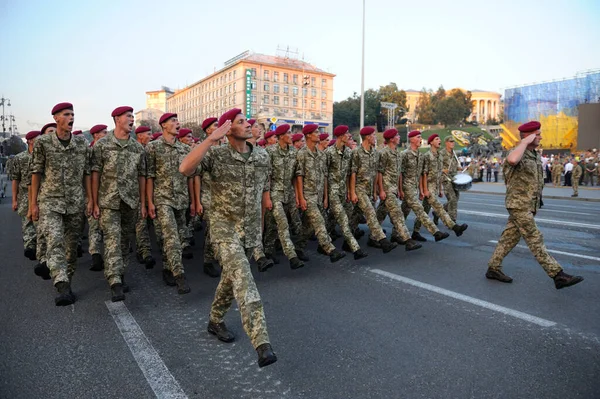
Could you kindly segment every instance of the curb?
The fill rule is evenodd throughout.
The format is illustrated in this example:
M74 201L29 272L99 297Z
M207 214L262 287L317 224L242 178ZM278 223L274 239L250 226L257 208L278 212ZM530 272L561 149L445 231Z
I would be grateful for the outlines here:
M570 200L580 201L593 202L600 202L600 199L590 198L579 198L581 197L573 198L569 197L557 196L543 195L544 200L545 199L549 199ZM505 193L493 192L481 191L471 190L466 191L470 193L481 194L489 194L494 195L505 196Z

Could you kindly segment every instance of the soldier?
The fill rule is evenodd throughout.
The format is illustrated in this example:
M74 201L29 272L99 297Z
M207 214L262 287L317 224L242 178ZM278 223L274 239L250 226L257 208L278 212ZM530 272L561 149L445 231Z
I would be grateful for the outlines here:
M147 216L142 218L142 205L138 206L137 222L135 226L136 240L136 253L138 262L143 263L146 269L152 269L156 263L156 262L151 253L151 244L148 227L149 221L152 221ZM146 126L139 126L135 131L137 142L145 149L152 136L151 128ZM159 247L161 247L162 235L160 241L158 236L160 231L157 229L157 241L159 241Z
M503 173L506 186L506 198L505 202L509 215L508 221L499 241L489 262L486 278L493 279L506 283L512 282L512 278L502 273L502 261L518 243L522 237L538 262L550 277L554 280L556 289L567 287L583 281L582 277L569 275L564 272L556 260L548 253L543 240L543 235L538 229L534 219L538 209L540 195L544 184L542 166L540 156L536 149L539 145L541 140L541 124L535 120L519 126L521 141L509 154L506 158L503 167Z
M452 135L449 135L444 138L445 149L439 149L442 165L442 173L441 177L442 191L448 201L444 205L444 210L449 214L453 221L457 221L458 200L459 202L460 192L454 187L453 180L460 167L456 156L454 152L455 141ZM434 213L434 222L437 226L437 214Z
M319 144L318 146L319 150L324 151L328 148L330 139L329 140L329 135L326 133L322 133L320 134L319 135Z
M571 161L573 165L572 179L572 183L573 193L570 197L578 197L578 188L581 176L582 176L582 169L580 165L579 164L579 160L580 159L576 158Z
M267 148L270 160L271 181L270 186L270 196L273 209L265 213L265 230L264 249L266 257L277 263L274 258L276 237L278 236L284 253L289 260L291 269L297 269L304 266L303 260L309 260L300 248L295 248L290 236L290 227L288 223L288 216L293 223L300 217L297 212L294 182L295 176L297 150L292 145L290 129L290 125L284 124L276 127L275 134L278 139L278 144Z
M308 124L303 129L307 145L299 151L297 155L296 182L296 190L298 205L304 213L302 217L302 232L299 239L298 247L304 249L314 230L317 237L321 250L330 257L330 261L334 263L343 258L345 254L337 250L333 244L327 232L322 210L328 206L328 191L325 173L326 163L326 155L317 148L319 141L318 126L314 124Z
M88 224L88 232L89 252L92 257L92 264L89 270L96 271L100 271L104 269L104 264L101 253L102 232L100 228L100 221L92 215L87 216ZM93 140L90 144L90 148L93 148L97 141L107 135L107 126L101 124L93 126L90 130Z
M377 184L377 172L379 160L379 155L375 147L376 138L374 134L375 130L373 127L365 127L359 131L363 139L362 145L352 151L352 162L349 192L351 201L359 206L360 210L366 218L367 224L370 230L368 245L382 249L384 253L390 252L398 245L392 242L387 239L377 219L376 213L372 202Z
M592 157L588 157L585 161L585 182L586 186L592 186L594 185L594 181L595 169L594 160Z
M57 133L42 135L34 144L32 164L32 191L31 212L34 222L41 218L47 240L48 266L58 293L54 303L58 306L65 306L74 303L75 297L71 290L71 280L76 268L77 252L77 240L83 224L83 209L90 215L92 208L92 202L89 163L89 148L84 137L71 135L71 131L74 121L74 113L72 103L59 103L52 110L52 114L57 124ZM87 207L84 198L84 186L88 200Z
M40 131L31 131L26 134L27 150L20 153L14 157L11 166L10 178L12 181L12 209L21 217L24 248L24 256L31 260L36 260L36 227L33 222L27 217L28 209L28 198L27 175L28 177L31 161L31 156L36 138L41 135Z
M252 137L248 140L253 146L256 146L257 141L261 138L263 133L264 133L264 125L261 123L257 123L255 119L249 119L248 122L251 126Z
M339 224L345 241L342 248L347 251L353 253L355 261L369 255L361 249L353 234L349 224L348 214L352 212L353 205L348 198L348 185L350 176L352 152L346 145L350 137L349 128L345 125L340 125L335 128L333 133L336 138L334 145L329 147L325 152L328 188L329 192L328 194L330 215L334 218L334 227L336 222Z
M111 290L111 300L115 302L124 300L128 287L123 277L129 262L129 249L131 237L134 233L138 214L138 206L141 207L141 217L146 218L145 194L146 178L145 148L130 136L134 123L133 107L122 106L116 108L111 114L116 128L93 146L91 165L92 175L92 192L94 204L94 218L100 221L101 230L105 233L104 257L106 262L105 275Z
M302 149L305 145L304 135L301 133L297 133L292 135L292 140L294 147L298 150Z
M269 167L269 157L265 151L259 151L246 141L251 137L251 129L240 109L233 109L222 115L219 120L219 127L185 158L180 167L180 171L188 176L194 174L199 163L202 171L211 174L212 194L211 239L223 270L211 309L207 331L225 342L231 342L236 338L227 328L224 322L224 317L235 298L239 308L244 328L258 354L258 366L263 367L278 361L269 341L263 306L251 272L248 257L262 241L261 220L262 206L270 208L268 171ZM213 146L227 135L229 143L224 146Z
M563 166L560 161L560 160L556 159L555 160L552 166L552 174L553 186L555 187L559 187L561 182L561 178L563 171Z
M262 147L260 148L265 148L266 146L266 140L262 139L261 139L257 141L257 146Z
M176 137L180 128L176 113L165 113L158 119L163 132L162 136L155 141L148 144L146 148L147 154L147 193L148 213L152 219L157 218L163 235L163 248L166 260L163 271L163 279L168 286L177 286L178 294L185 294L190 292L190 288L186 280L182 259L185 249L185 215L190 204L191 193L190 186L192 179L181 174L176 167L189 152L189 147L178 141Z
M193 235L192 219L196 214L196 204L200 202L199 198L200 196L200 188L199 184L194 184L195 179L199 180L199 176L194 176L194 178L190 180L189 184L191 184L190 191L190 206L186 214L185 243L186 246L192 246L196 244ZM176 138L182 143L190 147L190 151L194 141L193 138L191 129L184 128L180 128ZM196 187L199 190L196 197Z
M392 223L394 227L392 235L392 240L404 245L406 251L416 250L423 246L412 239L405 223L399 198L403 197L402 188L401 161L400 153L397 148L400 142L400 138L396 129L387 129L383 135L386 145L381 152L378 167L378 180L381 182L379 195L381 200L377 212L378 214L382 213L379 208L385 209L385 213L389 214Z
M422 204L426 215L433 208L437 217L439 217L446 226L455 232L456 236L461 236L468 227L467 224L458 225L443 208L442 204L438 201L437 197L443 197L440 177L442 166L442 162L439 152L439 148L441 145L441 140L437 134L433 134L427 139L430 146L430 150L422 156L423 160L421 167L422 192L424 197ZM419 235L419 232L421 224L420 220L416 218L414 226L413 233Z
M269 131L265 133L264 138L266 141L266 147L268 147L277 144L277 138L275 135L275 131L273 130L269 130Z
M436 242L444 239L448 237L448 233L439 231L435 225L428 216L423 207L422 202L425 193L423 190L423 181L421 174L422 162L422 154L418 151L421 144L421 132L417 130L408 133L409 143L409 147L401 153L402 189L402 193L404 196L402 204L402 210L406 219L411 210L415 213L416 218L421 222L434 237ZM413 232L412 239L423 242L428 241L417 232Z

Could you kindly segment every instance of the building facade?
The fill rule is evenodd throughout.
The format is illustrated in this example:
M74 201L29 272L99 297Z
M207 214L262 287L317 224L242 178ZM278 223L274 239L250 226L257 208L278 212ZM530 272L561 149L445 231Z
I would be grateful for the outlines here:
M167 112L167 99L175 93L172 90L164 86L159 90L146 92L146 109L155 109L159 110L163 113Z
M267 125L287 123L292 125L294 130L300 130L304 124L314 123L319 125L321 131L332 132L333 106L333 82L335 75L320 69L306 62L290 58L251 53L247 51L225 62L222 69L181 90L177 90L165 100L167 112L176 112L181 123L194 122L199 124L207 117L217 117L231 108L241 108L248 118L255 118Z

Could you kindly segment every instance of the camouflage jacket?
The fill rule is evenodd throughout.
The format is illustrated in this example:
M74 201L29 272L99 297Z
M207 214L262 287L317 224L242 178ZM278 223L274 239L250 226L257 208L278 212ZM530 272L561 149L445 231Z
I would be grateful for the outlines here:
M378 170L379 152L373 147L368 153L362 145L355 148L352 152L352 160L351 173L356 175L355 188L357 192L364 192L372 196L376 175Z
M38 198L39 206L63 214L72 214L84 211L85 205L85 192L83 180L84 176L90 174L89 153L89 147L84 137L71 135L71 140L66 147L60 142L56 134L46 134L36 139L32 155L31 174L41 174L41 184Z
M138 207L140 200L140 195L138 177L146 177L146 164L144 147L131 137L124 145L117 139L112 131L103 138L96 142L92 148L91 165L91 171L100 173L100 181L98 193L98 204L100 208L119 210L121 200L134 210Z
M306 200L316 201L317 204L323 204L324 194L326 166L326 158L325 153L317 148L313 153L307 146L298 151L297 156L296 176L303 176L303 193Z
M577 165L573 167L572 175L572 179L579 179L582 175L582 169L581 165Z
M266 151L258 147L253 147L250 143L251 153L247 160L229 144L222 146L214 147L207 153L201 162L200 167L202 172L210 174L211 180L211 199L210 234L212 243L222 243L239 242L246 248L252 248L261 245L262 239L262 193L270 190L269 179L270 160Z
M271 200L287 203L290 201L295 202L295 194L293 180L295 176L297 151L291 144L287 150L282 149L278 143L277 145L269 146L266 150L270 157L271 167L270 169L271 177L270 187L271 191Z
M442 161L439 151L436 155L433 151L430 150L422 156L421 170L421 174L427 174L427 186L429 190L439 190L442 165Z
M397 195L398 189L399 189L398 184L400 173L402 172L401 163L401 153L396 149L392 149L386 146L380 153L378 172L382 174L383 186L384 191L389 195Z
M538 209L540 198L544 183L544 179L541 158L537 151L526 150L521 159L516 165L512 166L508 162L504 162L503 167L503 173L506 186L506 193L505 204L507 209L527 210L535 213Z
M457 173L459 167L458 162L453 152L454 151L449 152L444 149L440 149L439 151L441 158L441 163L442 165L441 170L448 170L448 173L445 173L442 171L442 183L451 182Z
M351 173L351 169L352 151L344 145L340 151L335 144L325 150L326 158L326 164L328 188L330 196L337 195L345 197L347 193L347 180Z
M418 182L421 174L422 155L419 150L413 152L409 147L405 150L401 152L401 168L403 179L403 191L405 192L418 190L419 186Z
M28 185L27 185L32 155L26 150L16 155L11 163L11 167L10 180L18 181L18 189L17 202L18 206L17 213L21 216L26 216L28 209Z
M177 140L172 144L167 143L162 136L146 146L146 174L148 179L153 179L154 189L154 196L153 201L155 205L166 205L176 209L186 209L190 203L190 198L188 188L188 178L179 172L179 167L183 159L190 152L190 147Z

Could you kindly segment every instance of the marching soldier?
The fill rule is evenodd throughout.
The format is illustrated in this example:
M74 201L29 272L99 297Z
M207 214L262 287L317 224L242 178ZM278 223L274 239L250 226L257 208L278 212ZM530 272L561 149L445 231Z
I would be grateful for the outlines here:
M458 203L460 195L460 193L454 186L453 181L458 171L460 166L454 153L455 141L452 135L447 135L444 140L445 144L445 149L440 149L439 151L442 164L442 171L441 180L443 193L446 197L447 201L444 205L445 210L449 214L453 221L457 220ZM437 226L437 214L434 213L434 222Z
M116 128L93 146L91 166L92 174L92 192L94 204L94 218L100 221L100 228L105 234L104 256L106 264L105 275L111 290L111 300L115 302L125 300L125 294L129 290L124 280L124 274L129 262L129 249L131 237L134 234L139 205L143 219L146 215L145 199L146 169L144 148L134 139L130 135L134 122L133 108L126 106L122 106L115 109L111 114Z
M275 132L274 130L270 130L265 133L264 138L266 141L266 147L272 146L276 144L277 144L277 137L275 136Z
M538 209L540 196L544 183L541 158L536 150L541 140L541 124L535 120L519 126L521 141L507 156L503 165L503 174L506 185L506 205L509 215L508 221L499 241L489 262L486 278L493 279L506 283L512 282L512 278L502 273L502 261L518 243L522 237L540 265L554 282L556 289L568 287L583 281L583 277L569 275L563 271L559 264L548 252L545 246L542 233L538 229L534 219Z
M193 234L192 218L196 216L196 205L199 201L199 194L200 186L194 183L195 179L199 179L199 176L194 176L188 183L190 186L190 206L186 214L185 242L185 246L190 246L195 245ZM191 129L184 128L180 128L176 138L182 143L190 147L190 151L194 141ZM198 190L198 196L196 196L196 187Z
M31 212L33 221L42 220L47 240L48 266L58 294L54 301L57 306L65 306L74 303L75 297L71 290L71 280L76 268L77 254L77 241L84 221L83 209L90 215L92 208L92 202L89 163L89 148L84 137L71 135L71 131L74 121L74 113L72 103L59 103L52 110L52 114L57 124L57 133L42 135L34 144L32 167L32 195ZM88 200L87 207L84 198L84 186Z
M89 252L92 257L92 265L90 270L95 271L103 271L104 265L101 253L102 232L100 228L100 221L92 215L87 216L88 224L88 232ZM89 144L93 152L93 148L97 141L107 135L107 125L95 125L89 130L94 140Z
M231 342L236 338L227 328L224 322L224 316L230 308L234 297L238 304L244 328L258 354L258 366L263 367L278 361L269 341L263 306L251 272L248 257L262 241L261 227L262 207L270 208L268 171L269 167L268 153L258 150L246 141L251 137L251 129L240 109L233 109L222 115L219 120L219 128L210 135L184 159L179 170L189 176L194 174L199 163L203 172L210 173L212 189L211 239L223 270L211 309L207 331L225 342ZM226 146L211 147L226 135L229 142Z
M295 148L298 150L302 149L305 145L304 135L301 133L297 133L292 135L292 142Z
M322 133L320 134L319 135L319 144L318 146L319 150L324 151L328 148L330 139L329 140L329 135L326 133Z
M578 188L582 174L582 168L580 164L579 166L579 160L580 159L576 158L571 161L573 164L572 181L572 185L573 193L570 197L578 197Z

